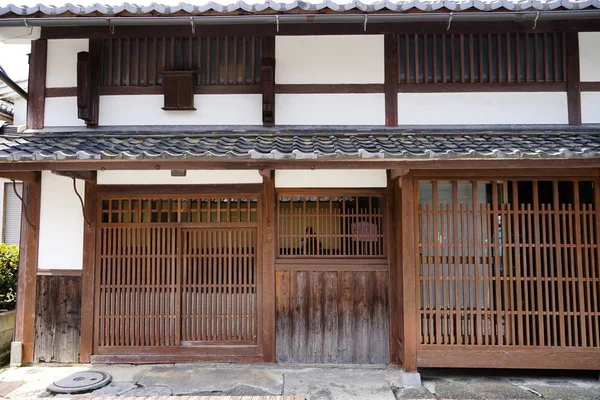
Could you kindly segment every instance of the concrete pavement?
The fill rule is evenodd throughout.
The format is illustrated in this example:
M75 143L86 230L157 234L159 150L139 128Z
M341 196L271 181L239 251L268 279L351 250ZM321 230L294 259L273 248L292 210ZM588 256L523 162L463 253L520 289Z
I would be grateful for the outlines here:
M114 378L110 385L89 394L101 398L147 398L155 396L303 396L308 400L391 400L416 399L531 399L600 400L600 383L597 372L547 372L480 370L422 370L422 386L408 387L409 380L397 369L380 366L333 366L277 365L210 364L169 364L165 365L93 365L60 366L40 365L18 368L9 368L0 373L0 396L3 382L8 391L23 382L4 397L16 400L52 397L56 399L74 399L71 395L55 396L45 390L48 384L78 371L91 369L110 373Z

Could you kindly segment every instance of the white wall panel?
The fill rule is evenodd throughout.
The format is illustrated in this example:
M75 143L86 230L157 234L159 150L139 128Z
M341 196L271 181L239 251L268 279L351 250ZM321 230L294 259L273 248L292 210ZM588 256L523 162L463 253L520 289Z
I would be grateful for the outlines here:
M350 36L276 36L276 84L333 84L384 83L384 35L352 35Z
M515 93L511 92L503 93L400 93L398 97L399 116L398 117L399 125L428 125L451 124L568 124L568 116L567 97L565 92L557 92Z
M582 122L583 123L600 123L600 92L582 92L581 95Z
M14 110L13 125L18 126L26 124L27 101L20 97L14 100Z
M357 169L353 170L275 170L275 186L278 188L370 188L386 187L387 183L387 179L386 170L366 170Z
M583 32L579 34L580 73L581 81L585 82L588 81L600 81L600 32Z
M83 51L89 51L89 39L67 39L65 40L48 40L47 72L46 81L46 87L50 88L61 87L77 87L77 53Z
M195 111L163 111L164 101L164 95L132 95L100 96L99 125L262 125L262 96L257 94L235 95L194 95Z
M39 250L38 269L81 269L83 253L83 227L84 222L80 202L73 189L71 178L54 175L48 171L42 171L41 196ZM84 181L77 180L77 187L80 194L84 198Z
M46 98L45 103L44 120L44 124L46 127L55 126L85 126L85 122L82 120L77 118L77 97L57 97L55 98Z
M262 183L262 177L257 170L188 170L185 177L172 177L170 170L150 171L114 170L108 171L98 171L97 182L102 185L114 185L161 184L170 185L177 184L232 184L255 183Z
M281 125L385 125L385 99L384 94L353 94L276 94L276 124Z

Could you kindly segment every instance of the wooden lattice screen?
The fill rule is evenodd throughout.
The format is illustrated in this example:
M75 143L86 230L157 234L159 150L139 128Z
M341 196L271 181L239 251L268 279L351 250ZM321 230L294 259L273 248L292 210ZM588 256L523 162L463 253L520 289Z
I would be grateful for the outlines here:
M197 85L251 85L260 83L261 41L261 37L183 37L103 39L102 46L103 86L147 86L162 85L162 71L185 70L197 72Z
M256 344L259 323L257 305L260 282L260 270L257 260L257 233L259 217L258 199L250 197L229 198L160 196L161 197L109 198L100 200L100 218L98 240L98 265L96 277L97 299L96 307L95 342L97 354L132 354L151 347L167 352L177 348L200 346L223 346Z
M600 346L600 248L598 244L600 220L597 215L600 192L596 182L571 180L550 181L421 182L419 186L418 237L419 280L417 288L420 317L420 343L429 347L466 345L548 347L552 346L590 348Z
M564 82L567 68L566 57L566 37L564 33L493 33L475 34L404 34L398 36L398 74L400 83L502 83L537 82Z
M280 257L313 257L317 256L334 257L371 257L380 258L385 257L383 217L383 196L358 196L354 195L340 196L289 196L284 194L279 196L278 207L278 244Z

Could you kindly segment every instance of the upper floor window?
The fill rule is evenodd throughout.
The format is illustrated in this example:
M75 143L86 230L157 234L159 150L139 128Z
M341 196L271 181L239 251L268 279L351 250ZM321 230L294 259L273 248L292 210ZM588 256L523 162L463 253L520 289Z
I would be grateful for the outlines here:
M102 40L103 54L102 86L154 86L163 84L162 71L173 71L177 70L196 71L196 85L252 85L260 83L261 37L165 37L161 38L128 38L106 39Z
M504 83L564 82L566 74L566 39L564 33L473 33L471 34L406 34L398 36L398 71L400 84L419 83Z

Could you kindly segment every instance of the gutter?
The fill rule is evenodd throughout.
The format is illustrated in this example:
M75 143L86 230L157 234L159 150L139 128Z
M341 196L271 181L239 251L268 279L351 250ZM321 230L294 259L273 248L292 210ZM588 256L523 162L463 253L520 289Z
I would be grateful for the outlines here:
M477 12L462 11L455 13L407 13L385 14L287 14L265 15L226 15L188 16L132 17L93 17L81 16L77 17L21 18L0 18L0 27L63 27L86 26L149 26L158 25L165 26L190 25L267 24L278 25L282 23L367 23L424 22L469 22L480 21L484 22L499 21L519 22L530 21L534 24L538 21L575 20L581 20L600 19L600 9L587 10L543 11Z
M26 100L27 100L27 92L22 88L7 75L2 67L0 65L0 80L4 82L9 87L13 90L21 97Z

